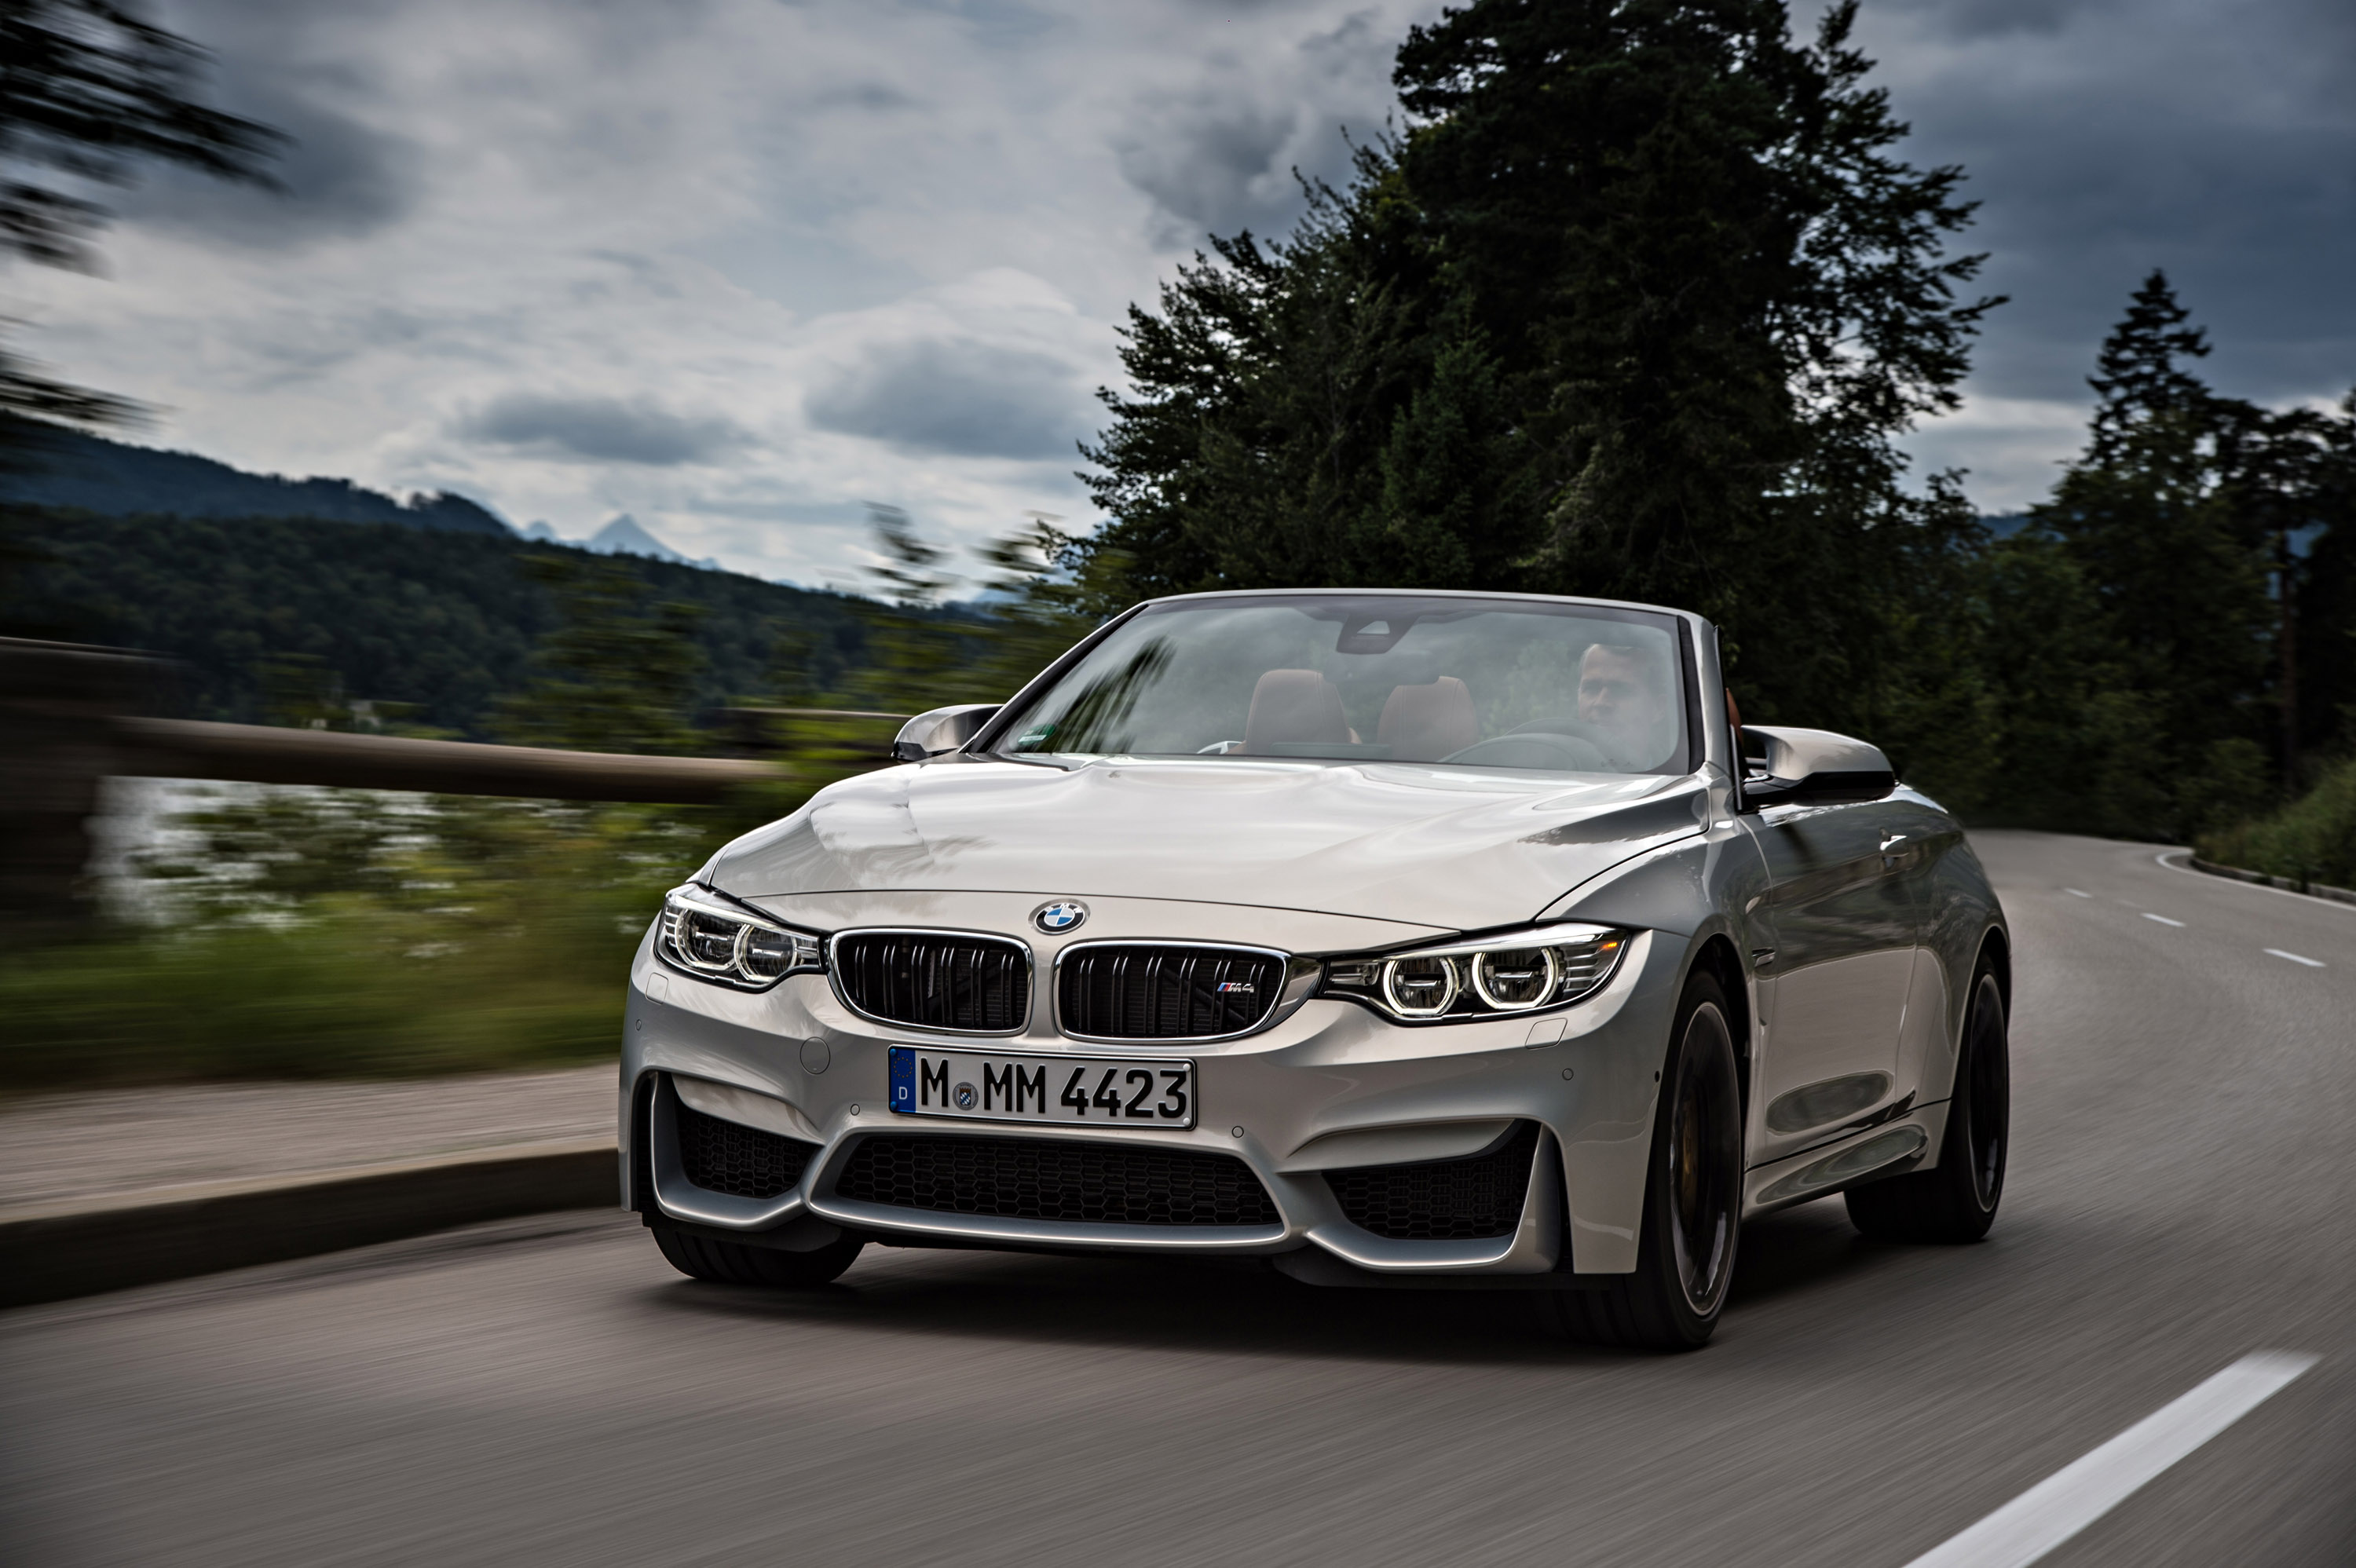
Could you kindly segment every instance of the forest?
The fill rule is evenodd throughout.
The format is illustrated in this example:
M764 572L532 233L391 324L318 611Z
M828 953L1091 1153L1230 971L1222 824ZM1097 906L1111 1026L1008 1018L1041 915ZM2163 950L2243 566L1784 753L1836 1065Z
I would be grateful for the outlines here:
M616 583L625 601L664 606L691 645L683 654L691 673L680 704L690 717L764 692L780 678L817 690L833 686L866 658L865 626L847 597L634 557L591 557L576 549L402 524L275 517L106 517L53 508L16 508L11 524L19 549L31 554L1 613L10 627L154 652L174 661L177 707L187 717L248 722L285 721L288 709L362 703L402 730L481 740L502 738L501 708L531 682L535 647L560 629L573 583Z

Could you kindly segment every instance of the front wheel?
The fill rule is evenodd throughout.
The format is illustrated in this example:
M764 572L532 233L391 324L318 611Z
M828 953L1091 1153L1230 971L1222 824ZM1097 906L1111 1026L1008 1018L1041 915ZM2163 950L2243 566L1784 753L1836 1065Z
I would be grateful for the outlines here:
M2008 1143L2009 1089L2006 1017L2001 989L1985 958L1975 976L1939 1162L1933 1169L1883 1179L1850 1189L1845 1198L1851 1222L1866 1236L1881 1241L1944 1243L1977 1242L1991 1229L2002 1191Z
M1733 1269L1739 1230L1742 1167L1740 1095L1729 1005L1716 977L1697 970L1688 978L1676 1014L1655 1115L1637 1267L1601 1291L1546 1293L1539 1304L1560 1333L1584 1342L1656 1350L1690 1350L1707 1343L1722 1311Z
M858 1256L864 1243L855 1237L846 1237L810 1252L790 1252L720 1240L690 1232L668 1224L651 1226L655 1240L665 1259L684 1275L711 1282L784 1288L808 1288L828 1284L847 1270Z

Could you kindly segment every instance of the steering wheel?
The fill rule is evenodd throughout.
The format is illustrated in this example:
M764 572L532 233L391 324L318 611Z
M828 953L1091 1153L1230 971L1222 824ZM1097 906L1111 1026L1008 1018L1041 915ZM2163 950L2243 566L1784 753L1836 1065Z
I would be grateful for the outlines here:
M1617 772L1593 742L1572 735L1519 731L1484 740L1440 759L1440 763L1571 772Z

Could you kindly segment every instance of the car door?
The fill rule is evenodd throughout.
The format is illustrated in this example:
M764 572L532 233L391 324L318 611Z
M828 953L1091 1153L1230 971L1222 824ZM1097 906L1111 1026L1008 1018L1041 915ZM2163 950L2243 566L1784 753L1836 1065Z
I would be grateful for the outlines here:
M1762 1029L1753 1094L1754 1157L1774 1159L1826 1139L1846 1125L1890 1102L1897 1095L1900 1044L1919 937L1919 898L1906 852L1912 818L1902 804L1887 800L1853 804L1766 806L1750 819L1767 867L1770 954L1752 953L1762 996Z

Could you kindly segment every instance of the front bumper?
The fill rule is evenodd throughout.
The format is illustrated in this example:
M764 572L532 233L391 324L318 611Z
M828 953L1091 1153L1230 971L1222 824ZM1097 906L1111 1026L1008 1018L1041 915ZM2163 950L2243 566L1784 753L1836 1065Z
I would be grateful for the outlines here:
M1313 999L1265 1032L1212 1043L1140 1041L1135 1049L1064 1040L1040 1014L1023 1033L984 1040L873 1022L849 1010L823 976L797 976L765 994L730 992L668 970L643 943L633 966L622 1066L620 1115L625 1204L679 1221L755 1237L808 1232L812 1220L901 1243L1270 1255L1313 1248L1354 1269L1391 1275L1613 1274L1634 1267L1653 1106L1683 961L1682 942L1641 932L1604 990L1561 1013L1417 1028L1398 1026L1352 1002ZM909 1136L958 1135L1198 1151L1243 1160L1274 1202L1275 1221L1244 1226L1114 1224L947 1212L847 1199L835 1185L862 1141L881 1133ZM1097 1058L1185 1056L1196 1061L1200 1125L1189 1130L1120 1131L904 1116L886 1110L886 1048L895 1043ZM1513 1123L1537 1124L1527 1196L1511 1234L1452 1240L1408 1240L1377 1234L1351 1221L1322 1172L1466 1156ZM1295 951L1337 951L1423 935L1410 928L1367 939L1370 923L1245 908L1092 899L1087 940L1217 939ZM673 1125L682 1100L697 1112L816 1146L798 1182L775 1199L729 1197L687 1179ZM1021 933L1035 895L941 895L919 912L899 908L828 911L830 925L895 923ZM1030 935L1042 977L1051 973L1057 939ZM812 912L776 909L807 923Z

